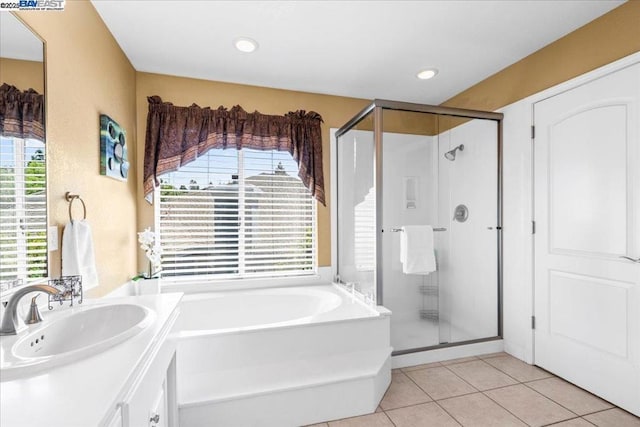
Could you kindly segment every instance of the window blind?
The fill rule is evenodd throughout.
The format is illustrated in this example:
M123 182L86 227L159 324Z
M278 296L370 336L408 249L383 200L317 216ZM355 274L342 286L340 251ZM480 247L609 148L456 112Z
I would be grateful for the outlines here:
M46 199L45 147L43 142L37 140L0 137L0 284L19 279L27 280L47 276L47 232Z
M316 270L316 213L314 200L297 175L297 165L288 153L273 151L214 149L176 171L162 177L160 188L156 190L156 198L159 202L156 212L160 234L162 277L208 275L217 278L275 276L313 274Z

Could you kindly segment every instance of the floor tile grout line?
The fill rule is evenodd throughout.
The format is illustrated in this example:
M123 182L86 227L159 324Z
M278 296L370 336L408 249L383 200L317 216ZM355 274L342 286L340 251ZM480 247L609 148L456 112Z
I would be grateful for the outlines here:
M410 371L405 371L407 370L424 364L415 365L398 368L394 368L400 370L404 373L413 371L418 370L435 368L440 367L445 367L465 363L471 362L475 360L480 360L484 361L490 359L501 357L511 357L517 360L520 360L512 356L507 353L501 352L500 353L490 356L482 358L482 355L476 356L467 356L463 358L474 358L471 360L467 360L450 363L446 365L442 362L448 362L448 360L437 361L424 363L425 364L438 364L438 365L420 368L414 369Z
M440 368L444 367L446 366L441 365L439 366L426 367L424 368L416 369L408 371L402 371L402 373L406 374L412 372L422 371L424 370Z
M583 420L586 422L591 425L595 426L597 425L591 422L592 421L585 419L587 418L581 417L579 418Z
M510 357L515 358L515 357L505 352L500 352L491 356L485 357L483 359L482 355L478 356L475 356L482 360L500 357Z
M573 419L577 417L581 417L582 416L578 414L568 408L567 408L554 400L544 395L536 390L531 388L532 387L527 387L530 389L545 399L546 399L552 402L571 413L572 414L576 416L572 418L569 419ZM512 412L498 402L494 400L491 396L485 394L486 396L492 400L497 404L502 407L506 410L510 412ZM566 421L568 420L561 420L557 422L561 422ZM521 384L525 386L527 385L523 383L522 383ZM496 389L491 389L494 390L498 390ZM492 390L488 390L486 391L490 391Z
M433 399L428 401L423 402L415 403L410 404L396 407L385 409L381 408L382 411L392 411L398 409L408 408L409 407L421 405L423 404L435 402Z
M487 389L483 390L478 390L483 393L490 391L498 390L506 388L516 386L521 384L506 384L508 385L504 385Z
M520 383L522 382L502 370L498 368L483 360L484 363L488 366L497 370L505 375L518 383Z
M457 398L471 395L475 394L482 393L481 391L477 390L476 391L468 393L461 394L459 395L451 396L436 400L433 401L435 402L440 402L445 400Z
M405 373L404 375L412 382L434 402L437 401L431 395L418 384L417 383L413 378ZM430 368L426 368L424 369L428 369Z
M490 366L498 370L511 378L519 383L529 382L534 381L541 380L553 377L556 377L553 374L546 371L550 376L546 377L544 377L532 380L525 381L521 381L502 369L487 362L484 363L486 363ZM530 366L538 368L537 366L533 365L528 365ZM520 359L515 359L518 360ZM522 362L525 363L527 362Z
M452 398L460 397L478 393L482 393L482 391L478 389L469 383L454 372L455 371L448 370L452 373L462 381L471 387L474 391L457 395L445 397L440 399L436 399L432 396L418 384L408 375L405 374L416 386L431 398L433 402L436 402ZM443 366L441 367L447 368L447 366ZM424 369L430 369L429 367ZM424 402L427 403L429 402Z
M536 391L530 384L531 383L549 379L554 378L558 379L586 393L595 398L604 402L611 406L608 408L602 409L591 412L585 414L580 416L588 415L604 411L611 409L619 408L618 406L606 400L579 386L572 383L561 377L553 375L552 377L545 378L538 380L534 380L522 383L532 389ZM545 396L557 403L561 406L561 403L557 402L553 399L551 397Z
M459 359L467 359L472 357L474 359L470 360L464 360L450 363L446 365L443 364L442 361L437 363L439 363L445 367L459 364L472 362L476 360L483 360L481 359L480 359L476 356L467 356ZM443 361L446 362L447 362L447 360Z
M530 426L530 424L524 420L519 417L514 413L496 401L488 395L483 392L481 392L482 394L493 402L501 408L503 409L527 426Z
M444 412L452 418L454 422L463 427L464 427L458 420L436 401L432 400L433 401L424 402L405 406L397 408L395 408L387 410L383 410L388 418L392 419L391 418L388 414L386 414L387 412L414 407L429 404L434 404L444 411ZM391 420L392 422L393 424L393 420ZM395 422L394 425L395 427Z
M407 408L424 404L429 403L436 402L432 400L426 402L416 403L408 405L397 407L387 409L383 409L381 410L385 412L389 411L393 411L399 409L403 409Z
M391 423L394 427L398 427L396 425L391 418L386 412L386 411L383 410L382 412Z
M435 401L431 395L430 395L423 389L409 376L405 373L403 372L402 374L417 387L421 391L430 399L429 401L403 406L396 408L392 408L388 409L389 410L404 408L412 406L414 406L426 403L435 402ZM378 406L383 410L381 411L386 411L388 410L387 409L383 409L378 403ZM384 400L384 396L383 394L383 398ZM385 394L386 396L386 391Z
M545 424L542 426L540 427L551 427L570 421L578 419L583 419L580 417L575 417L569 419L556 422L549 424ZM589 423L590 424L587 420L584 420L584 421Z
M585 413L587 414L580 415L581 417L585 417L588 415L598 414L601 412L609 411L613 409L620 409L627 413L628 413L634 416L635 417L636 415L631 414L631 412L625 410L617 406L612 406L611 408L599 409L596 411Z
M524 381L521 383L526 384L533 383L551 379L556 378L575 386L573 383L571 383L565 379L554 374L550 373L548 374L551 376L542 378Z
M551 424L547 424L541 427L551 427L561 424L559 423L564 423L568 421L577 420L581 420L590 425L590 426L594 426L598 427L593 423L588 420L583 419L585 418L579 417L577 418L572 418L568 420L560 421L556 422L558 423Z
M531 387L526 383L523 383L521 384L539 394L555 403L565 409L575 414L579 417L583 416L581 415L576 413L560 403L548 396L547 396Z
M454 415L450 413L441 405L436 401L433 402L439 407L448 415L457 423L461 426L463 426L462 422L457 419Z
M578 417L582 417L586 415L590 415L596 413L605 411L611 409L616 408L616 406L595 411L584 414L578 414L574 411L567 407L561 403L550 397L545 395L527 384L528 383L521 383L525 386L548 399L565 409L571 412L576 414ZM585 390L578 387L581 391L587 391ZM597 399L604 400L594 395L593 396L599 398ZM609 402L604 401L608 404ZM558 378L560 377L555 377ZM573 386L576 387L578 386Z
M580 416L583 417L596 414L598 413L605 412L610 410L619 409L625 413L630 414L633 416L637 416L629 412L624 409L617 406L613 406L613 407L608 408L592 412L582 415Z
M469 382L463 378L454 371L448 368L448 366L443 366L446 368L452 373L464 382L473 388L473 389L479 391L477 392L481 392L483 391L474 386ZM451 366L450 364L449 366Z
M418 384L408 375L405 374L412 382L432 399L433 402L438 402L436 401L452 398L470 395L471 394L480 393L484 392L478 389L456 373L449 369L447 369L462 381L468 385L474 390L473 392L465 393L457 395L445 397L440 399L436 399L432 396ZM516 385L516 384L505 385L497 388L501 388ZM492 390L494 389L488 389L484 391ZM443 366L441 367L447 368L447 366ZM430 369L429 367L424 369ZM466 362L461 362L464 363Z
M476 391L461 394L452 396L448 396L437 400L433 399L428 401L410 404L402 406L386 409L380 409L385 412L389 411L393 411L397 409L403 409L411 407L416 406L422 405L430 403L437 403L446 400L462 397L469 396L475 394L483 393L483 391L476 390ZM486 391L496 390L498 389L492 389ZM510 387L506 386L504 387L499 387L501 388ZM425 391L421 389L421 391Z
M442 367L444 367L441 365L437 365L439 366L422 367L422 368L411 369L412 367L405 368L401 368L401 372L406 374L408 372L413 372L422 370L431 369ZM410 369L411 370L405 370L408 369Z
M597 425L589 420L588 420L583 417L579 417L583 420L592 426L597 426Z
M509 384L496 387L490 388L483 390L478 390L482 392L500 389L517 385L522 384L522 385L526 385L526 383L522 382L518 382L515 384ZM546 397L549 399L553 401L554 400L547 396L544 397ZM545 379L549 379L553 377L548 377L550 378L543 378ZM517 381L515 378L511 377L513 379ZM531 388L534 390L536 389Z
M449 361L447 360L423 363L426 364L439 364L437 365L414 369L410 369L424 364L415 365L399 368L394 368L399 370L404 373L420 370L441 367L446 367L466 363L472 362L478 360L482 361L495 368L508 375L506 372L486 362L486 360L501 357L510 357L515 359L520 360L506 353L502 354L498 354L491 356L483 358L481 356L470 356L464 357L465 359L472 358L474 359L470 360L465 360L447 364L442 363ZM514 380L518 381L517 379L513 378Z

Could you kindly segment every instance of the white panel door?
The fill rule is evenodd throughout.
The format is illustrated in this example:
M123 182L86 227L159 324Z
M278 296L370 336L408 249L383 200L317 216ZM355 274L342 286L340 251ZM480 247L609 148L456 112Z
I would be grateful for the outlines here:
M534 218L536 222L535 247L535 364L552 372L635 414L640 416L640 260L640 233L640 64L636 64L534 104L535 137L534 144Z

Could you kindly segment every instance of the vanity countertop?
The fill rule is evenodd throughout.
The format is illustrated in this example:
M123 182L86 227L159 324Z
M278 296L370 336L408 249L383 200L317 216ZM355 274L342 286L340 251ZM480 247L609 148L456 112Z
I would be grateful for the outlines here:
M0 382L0 423L1 427L53 426L76 427L100 426L123 398L136 379L138 372L150 362L165 341L179 313L179 303L182 297L181 293L167 294L85 300L82 307L117 304L136 304L141 305L155 312L155 317L152 323L138 334L115 346L93 356L28 377ZM50 315L55 315L56 307Z

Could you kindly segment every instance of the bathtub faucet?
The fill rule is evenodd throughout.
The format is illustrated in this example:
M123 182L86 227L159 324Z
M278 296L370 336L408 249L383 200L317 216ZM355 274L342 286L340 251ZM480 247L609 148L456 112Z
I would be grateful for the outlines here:
M347 282L343 285L346 286L349 291L353 294L356 292L361 292L361 286L356 282Z
M375 294L373 290L369 290L364 293L364 299L365 303L367 303L372 306L377 304L376 297L375 299Z

